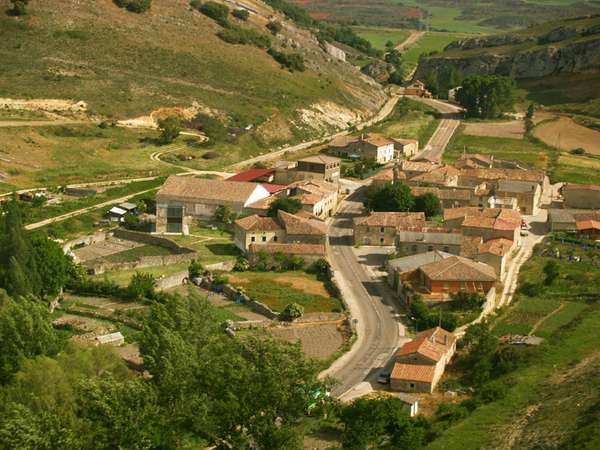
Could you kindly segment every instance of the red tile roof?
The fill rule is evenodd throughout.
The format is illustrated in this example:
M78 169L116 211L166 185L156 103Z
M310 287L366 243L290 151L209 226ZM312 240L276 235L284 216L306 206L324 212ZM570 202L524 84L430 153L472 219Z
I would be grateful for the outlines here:
M592 220L583 220L585 221L580 221L576 222L576 227L578 231L592 230L600 230L600 221Z
M254 231L258 232L265 231L272 231L283 230L282 226L272 217L263 217L256 215L252 215L236 220L234 224L246 231Z
M270 169L266 168L264 169L258 168L254 168L256 169L252 169L236 174L231 177L227 178L227 181L247 182L254 181L264 176L274 173L274 169Z
M480 262L476 262L466 258L457 256L453 256L446 259L423 265L419 269L425 276L432 280L438 281L457 282L492 282L496 281L496 277L495 270L490 266Z
M503 256L509 253L512 248L513 248L514 242L511 240L503 238L498 238L487 241L479 245L478 251L481 255L481 253L488 253L493 254L499 256Z
M268 183L261 183L261 184L269 193L273 194L281 191L285 189L285 186Z
M354 225L363 225L377 227L399 227L401 226L408 227L424 225L426 220L424 212L371 212L368 216L355 218L354 221Z
M412 340L404 344L396 353L396 358L405 357L416 353L437 362L449 351L457 338L451 333L439 327L435 327L424 331L420 333Z
M435 366L431 365L418 365L399 363L395 363L390 377L391 379L421 382L432 383L435 375Z

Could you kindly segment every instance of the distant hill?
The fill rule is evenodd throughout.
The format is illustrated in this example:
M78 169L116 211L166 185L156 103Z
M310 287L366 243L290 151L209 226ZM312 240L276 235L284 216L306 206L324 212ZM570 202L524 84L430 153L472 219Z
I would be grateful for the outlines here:
M118 7L110 0L75 0L30 1L27 15L17 19L4 13L9 8L9 0L0 0L0 97L17 98L55 98L86 102L91 113L104 117L122 119L145 115L160 108L192 105L236 126L249 124L262 129L265 140L269 142L318 134L345 126L373 114L385 100L382 88L350 65L334 59L326 53L312 33L297 26L259 0L228 1L223 3L231 10L242 7L252 11L247 22L229 16L229 21L238 27L270 38L273 49L286 54L297 53L303 56L306 70L301 72L283 69L265 49L252 45L236 45L225 42L216 35L224 28L214 20L191 8L189 0L153 0L151 10L139 15ZM270 19L282 22L283 30L275 36L265 28Z
M600 73L600 16L556 21L547 23L511 33L467 39L450 44L443 52L421 58L414 77L425 78L432 72L442 67L453 66L463 75L480 74L484 75L491 74L509 75L517 79L537 78L567 74Z

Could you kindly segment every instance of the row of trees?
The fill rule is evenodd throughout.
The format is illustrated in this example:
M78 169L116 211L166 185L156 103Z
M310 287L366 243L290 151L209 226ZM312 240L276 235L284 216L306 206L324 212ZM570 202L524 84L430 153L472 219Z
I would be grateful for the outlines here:
M467 117L486 119L491 119L500 117L506 112L512 110L515 99L515 93L516 85L512 78L505 76L492 75L490 76L471 76L463 79L461 88L457 90L456 99L465 110Z
M413 196L409 186L400 182L395 183L388 183L382 186L372 186L368 189L364 203L365 208L371 211L386 212L405 212L409 211L420 212L424 212L427 218L429 218L440 215L443 211L441 203L438 197L431 193L427 193L417 196Z

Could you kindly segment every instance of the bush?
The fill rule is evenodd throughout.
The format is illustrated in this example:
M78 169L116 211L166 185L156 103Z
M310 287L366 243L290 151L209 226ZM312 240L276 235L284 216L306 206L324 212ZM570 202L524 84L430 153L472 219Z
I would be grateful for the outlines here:
M169 118L158 120L158 127L161 133L158 140L161 145L171 144L179 135L181 131L181 123L177 118L173 117L167 117Z
M269 21L271 22L267 23L266 27L273 35L277 35L282 29L282 26L280 22L276 21Z
M271 48L267 51L274 59L284 67L288 68L291 71L297 71L301 72L305 71L304 59L302 55L297 53L287 53L279 52Z
M190 279L198 278L204 273L204 269L203 265L199 262L197 260L193 259L190 263L188 267L188 275Z
M272 217L276 217L279 210L281 210L291 214L294 214L302 209L302 205L299 200L287 197L281 197L276 200L272 202L270 206L267 214Z
M224 285L229 283L229 279L226 275L220 274L218 274L214 276L213 281L213 285L220 286Z
M241 256L239 256L236 261L236 263L233 268L233 271L239 272L243 272L249 270L250 268L250 262L245 257Z
M508 386L504 382L496 381L485 384L477 393L477 397L484 403L490 403L499 400L507 396L508 390Z
M127 10L131 12L140 13L145 12L149 10L151 6L152 0L114 0L114 3L118 6Z
M223 26L228 26L228 22L227 20L229 12L229 8L225 5L217 3L212 1L209 1L200 5L199 2L194 2L190 5L199 11L206 16L211 18Z
M540 284L531 282L523 282L518 291L529 297L534 297L539 296L542 290L542 286Z
M232 12L232 14L233 16L238 19L244 21L248 20L249 16L249 14L248 10L242 9L237 9Z
M546 262L543 268L543 271L545 275L544 284L548 286L552 284L559 275L560 271L558 264L555 260L550 260Z
M83 295L95 295L103 297L111 297L124 299L128 297L127 290L122 288L114 282L106 280L100 280L96 281L86 277L80 277L82 278L72 280L67 286L67 289L76 294Z
M289 303L280 314L280 318L287 321L292 321L303 316L304 312L304 307L296 303Z
M570 150L569 153L575 155L585 155L586 153L585 149L581 148L575 148L577 149Z
M130 299L139 301L145 299L153 299L154 297L155 279L153 275L148 273L136 272L132 277L127 288L128 295Z
M451 308L455 310L471 310L480 308L484 304L486 300L484 296L478 293L471 293L462 291L457 293L451 294Z
M12 16L17 16L15 17L23 16L27 14L26 6L27 2L27 0L18 0L12 2L12 7L8 10L8 14Z
M269 48L271 44L271 41L269 37L255 32L253 31L233 26L217 33L217 36L224 41L231 44L252 44L259 48Z
M207 160L214 159L219 157L219 154L216 152L212 151L208 151L202 155L202 158Z

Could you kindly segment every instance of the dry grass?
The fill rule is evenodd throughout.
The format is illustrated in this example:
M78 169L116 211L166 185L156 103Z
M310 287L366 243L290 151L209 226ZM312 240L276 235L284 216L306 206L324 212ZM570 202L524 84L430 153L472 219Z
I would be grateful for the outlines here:
M513 120L515 121L499 122L495 122L487 123L483 122L465 123L464 134L475 136L481 136L505 138L516 139L523 139L525 131L524 121L518 120Z
M557 120L541 124L534 129L534 135L547 144L567 151L579 148L583 148L586 152L596 155L600 155L600 132L579 125L570 118L562 116Z

